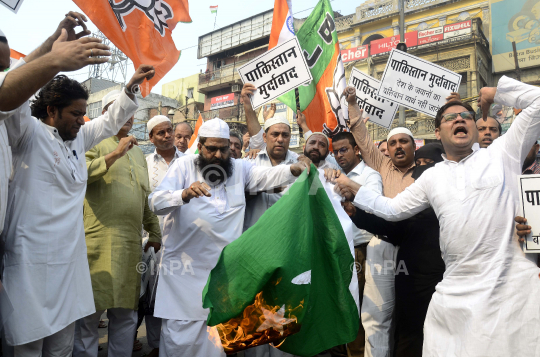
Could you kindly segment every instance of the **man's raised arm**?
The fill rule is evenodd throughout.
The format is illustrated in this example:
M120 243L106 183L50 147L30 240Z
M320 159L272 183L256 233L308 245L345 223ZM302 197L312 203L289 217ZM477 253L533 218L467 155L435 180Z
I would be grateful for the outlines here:
M498 83L497 88L493 88L485 87L480 90L478 101L486 118L489 111L489 106L494 102L519 109L523 109L521 113L518 115L505 135L501 136L499 144L503 144L503 150L519 164L520 169L531 147L540 136L540 88L530 85L525 84L516 80L503 76Z
M349 86L345 89L345 93L348 104L350 123L350 129L360 150L362 158L368 166L379 172L384 162L390 160L381 152L377 148L370 137L366 126L364 120L362 120L362 111L359 107L356 101L356 91L354 87Z

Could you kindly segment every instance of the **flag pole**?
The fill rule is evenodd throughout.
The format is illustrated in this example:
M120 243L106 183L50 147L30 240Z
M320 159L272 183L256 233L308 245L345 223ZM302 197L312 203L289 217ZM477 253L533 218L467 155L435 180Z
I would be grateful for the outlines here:
M214 30L215 30L217 18L217 13L218 13L216 8L216 12L214 26Z
M296 107L297 111L300 111L300 103L299 92L298 88L295 88L295 95ZM299 134L301 138L303 135L303 131L301 127L299 125Z

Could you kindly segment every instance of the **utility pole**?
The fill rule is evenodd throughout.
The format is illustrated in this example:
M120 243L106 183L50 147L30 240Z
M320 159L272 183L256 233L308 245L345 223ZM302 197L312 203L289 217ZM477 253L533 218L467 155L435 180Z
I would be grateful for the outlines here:
M512 42L513 52L515 64L516 79L519 81L521 81L521 73L518 62L518 56L516 48L516 43L514 42L516 41Z
M400 16L399 20L400 42L405 43L405 31L404 14L405 0L398 0L399 6L399 10ZM406 127L405 118L405 109L402 105L399 108L399 123L398 125L402 127Z

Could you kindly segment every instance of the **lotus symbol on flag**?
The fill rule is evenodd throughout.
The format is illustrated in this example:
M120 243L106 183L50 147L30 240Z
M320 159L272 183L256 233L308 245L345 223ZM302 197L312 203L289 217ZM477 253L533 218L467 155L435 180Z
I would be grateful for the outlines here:
M144 13L154 24L154 26L159 33L163 36L165 35L165 28L168 27L166 21L172 19L174 15L171 6L162 0L122 0L117 3L116 0L108 0L111 7L123 31L126 31L127 26L124 20L124 17L131 13L133 10L138 9Z
M341 59L341 55L339 55L337 60L335 69L334 70L333 83L331 88L326 88L326 93L333 112L336 118L338 124L334 129L330 129L326 124L323 124L323 133L329 137L332 137L340 132L349 131L346 122L348 119L348 112L345 95L343 94L346 84L344 69L343 64Z

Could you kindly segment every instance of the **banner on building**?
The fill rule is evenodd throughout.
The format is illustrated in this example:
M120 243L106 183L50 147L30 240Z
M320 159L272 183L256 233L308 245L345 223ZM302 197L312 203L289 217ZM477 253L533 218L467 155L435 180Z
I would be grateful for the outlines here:
M227 107L234 106L234 93L230 93L230 94L223 95L211 98L211 101L210 110L213 110Z
M364 59L368 57L368 46L361 46L353 48L347 49L341 51L341 55L343 63Z
M429 47L435 45L441 45L463 40L470 38L472 34L472 20L468 20L461 22L452 24L433 28L425 30L418 31L418 48Z
M520 175L518 179L520 202L523 212L523 217L527 218L527 224L531 226L531 233L525 237L525 241L523 245L524 252L529 253L540 253L540 179L540 175Z
M463 22L447 25L444 26L444 39L446 39L465 36L470 35L472 31L472 20L468 20Z
M515 63L512 42L516 42L516 46L519 68L526 68L540 64L540 1L536 0L491 0L491 17L490 46L492 53L493 72L501 72L515 70Z
M23 2L23 0L0 0L0 4L3 5L13 12L16 13L17 13L21 6Z
M238 69L238 71L243 83L250 83L254 84L257 90L251 98L252 106L257 108L288 92L289 91L313 80L313 78L296 37L276 46Z
M381 80L381 84L378 94L382 97L396 102L409 108L426 114L434 117L441 106L446 103L446 97L452 92L457 92L461 81L461 75L453 72L445 68L404 52L394 49L391 53Z
M355 87L356 91L356 96L357 102L360 108L364 110L362 118L370 117L369 121L388 129L392 125L398 106L392 100L384 99L378 95L380 85L379 81L353 67L349 80L349 85Z
M394 36L376 40L370 42L372 56L376 55L385 54L393 49L395 49L400 41L400 35ZM409 49L418 46L418 31L413 31L405 33L405 43Z
M418 31L418 45L421 45L439 41L443 40L444 36L443 29L442 25L441 27L437 27L421 31Z

